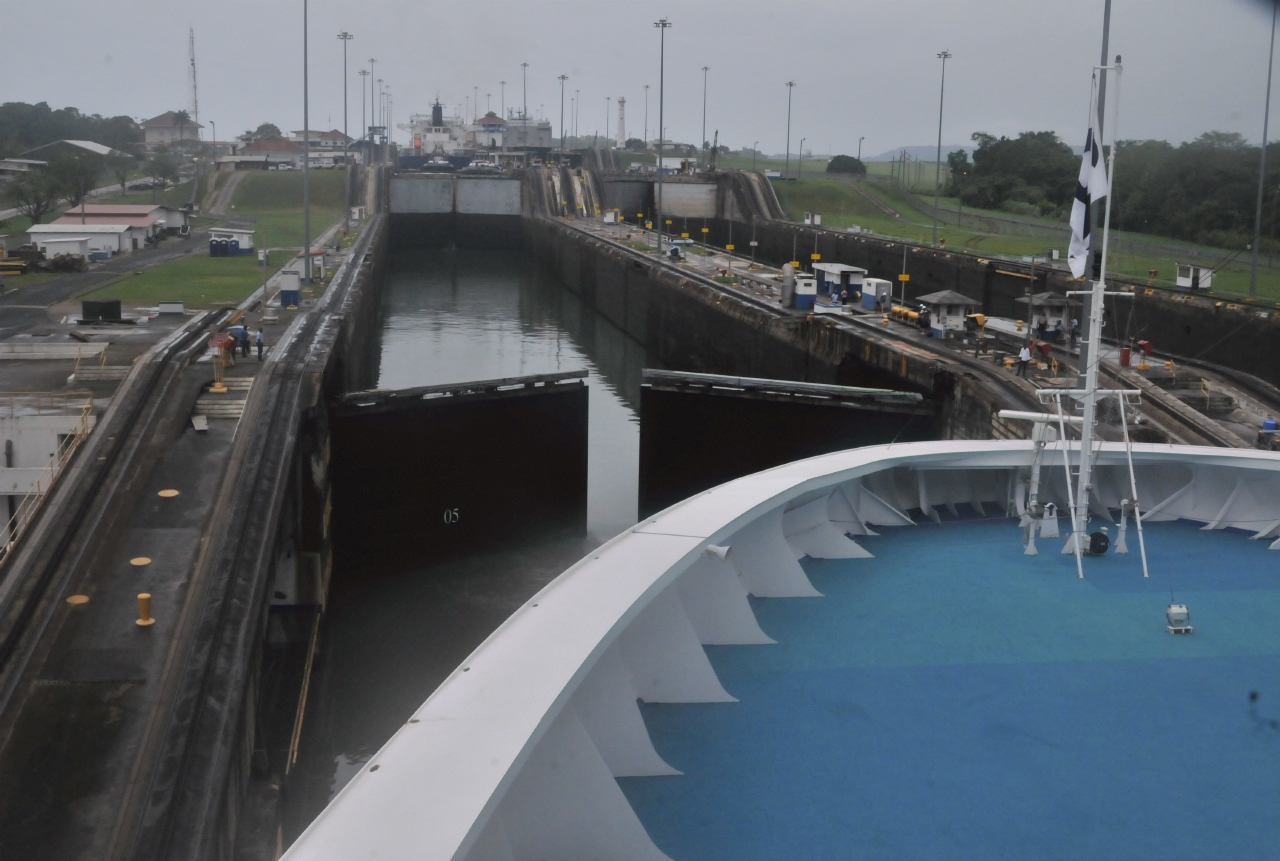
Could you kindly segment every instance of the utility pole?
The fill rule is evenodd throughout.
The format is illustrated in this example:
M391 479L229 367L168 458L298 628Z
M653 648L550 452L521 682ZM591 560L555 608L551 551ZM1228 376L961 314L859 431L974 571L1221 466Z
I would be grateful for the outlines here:
M945 92L945 68L946 60L952 56L948 50L944 50L936 55L942 60L942 73L941 82L937 150L935 169L935 187L933 221L933 246L938 247L938 213L940 182L940 158L942 133L943 103Z
M606 96L606 121L605 125L606 133L606 140L612 137L611 126L611 97Z
M528 117L527 104L527 68L529 63L521 62L522 74L522 90L523 94L522 105L522 115L526 122ZM526 129L526 138L527 136L527 127Z
M758 151L758 140L753 142L752 149L752 171L755 172L756 168L756 159Z
M707 142L706 133L706 118L707 96L707 79L709 67L705 66L701 68L704 73L704 84L702 120L702 138L699 145L700 150L705 148Z
M1280 0L1273 0L1273 15L1268 65L1268 70L1259 174L1254 231L1252 243L1252 259L1249 288L1249 296L1253 297L1257 295L1257 274L1266 163L1266 153L1269 118L1269 104L1270 98L1277 10L1280 10Z
M312 276L312 263L310 251L311 234L310 223L310 191L309 174L310 154L309 131L309 96L308 73L308 0L303 0L304 16L303 26L304 56L303 72L304 84L303 122L304 128L304 169L303 178L304 232L303 242L304 272L306 283L310 287Z
M580 89L575 89L573 124L573 129L576 140L579 136L579 120L581 112L581 108ZM580 141L576 145L581 146Z
M664 104L665 60L665 30L673 26L667 18L663 18L654 24L660 31L660 65L659 110L659 130L657 154L657 216L656 225L658 229L656 249L660 256L662 252L663 219L663 202L662 195L663 183L662 162L664 131Z
M347 107L347 85L348 81L347 64L347 43L355 36L345 31L341 31L336 38L342 41L343 53L343 80L344 108L343 112L344 154L344 216L343 220L344 234L349 230L350 200L350 180L349 143Z
M644 121L644 133L645 147L647 151L648 135L648 98L650 85L646 84L644 87L645 98Z
M857 157L860 162L861 160L861 153L862 141L865 140L865 136L863 136L858 138L858 153Z
M791 114L792 92L795 85L794 81L787 81L786 85L788 89L787 130L786 135L786 158L783 176L784 180L789 177L789 144L790 134Z
M801 138L798 153L798 169L797 182L802 178L802 174L804 151L804 146L805 138Z
M369 123L366 122L366 97L363 79L361 85L362 105L361 128L362 134L361 139L363 140L368 134L367 130ZM370 72L361 68L357 73L363 78L369 76ZM366 150L364 162L368 164L368 154Z
M565 140L564 109L564 104L565 92L564 85L569 76L562 74L557 78L561 83L561 108L560 113L561 147L562 157L566 149Z

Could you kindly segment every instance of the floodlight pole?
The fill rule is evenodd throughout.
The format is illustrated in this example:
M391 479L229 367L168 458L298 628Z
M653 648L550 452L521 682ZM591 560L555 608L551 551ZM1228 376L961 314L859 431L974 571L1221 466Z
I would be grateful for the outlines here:
M1269 118L1269 108L1273 62L1277 11L1280 10L1280 0L1273 0L1273 18L1272 22L1263 128L1254 232L1252 244L1252 259L1249 288L1249 296L1254 297L1257 293L1257 274L1266 163L1266 153Z
M945 92L945 68L946 60L952 56L948 50L944 50L936 55L942 60L942 67L939 114L937 149L935 168L935 187L933 219L933 246L938 247L938 217L940 174L940 159L943 111L943 103Z
M648 134L648 98L650 85L646 84L644 87L645 102L644 117L644 145L647 150Z
M865 136L863 136L858 138L858 160L861 161L861 151L862 141L865 140Z
M563 73L557 78L561 83L561 100L560 115L561 137L561 152L563 157L566 148L565 139L564 110L565 88L564 90L565 82L569 77Z
M701 68L704 73L704 87L703 100L702 123L702 140L698 149L704 149L707 143L706 132L706 118L707 96L707 79L709 67L705 66Z
M347 85L348 81L347 62L347 42L355 37L351 34L343 30L336 37L342 41L343 51L343 79L344 109L343 113L344 127L344 166L345 170L344 183L344 209L343 224L344 234L349 230L350 200L350 178L349 145L347 106Z
M786 84L788 91L787 127L786 138L786 159L784 165L784 172L783 177L785 181L789 176L789 146L790 134L791 114L792 92L795 85L794 81L788 81Z
M309 288L312 276L310 246L311 242L309 165L310 161L309 126L308 48L308 0L303 0L304 18L303 24L304 56L303 72L304 84L303 124L304 144L303 186L304 224L303 250L304 262L304 274Z
M659 130L657 154L657 225L658 230L656 249L660 256L662 252L663 223L662 174L662 162L664 131L665 53L665 30L673 26L667 18L663 18L654 24L660 31L660 76L659 99Z

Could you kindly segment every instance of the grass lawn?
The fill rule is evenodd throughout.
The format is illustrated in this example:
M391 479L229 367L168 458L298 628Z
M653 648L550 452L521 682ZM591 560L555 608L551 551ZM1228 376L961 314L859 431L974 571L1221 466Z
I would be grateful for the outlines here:
M236 189L229 212L232 216L255 220L255 246L267 248L300 248L303 240L302 175L301 171L257 171L248 174ZM311 230L313 239L342 215L344 172L336 170L319 170L311 172Z
M148 267L136 273L124 276L93 292L93 299L120 299L124 305L153 306L162 300L182 300L191 308L207 308L216 303L239 302L263 283L263 274L255 256L212 258L205 253L196 253Z
M56 277L60 277L62 273L36 272L32 271L22 275L3 275L4 287L6 292L20 288L38 284Z

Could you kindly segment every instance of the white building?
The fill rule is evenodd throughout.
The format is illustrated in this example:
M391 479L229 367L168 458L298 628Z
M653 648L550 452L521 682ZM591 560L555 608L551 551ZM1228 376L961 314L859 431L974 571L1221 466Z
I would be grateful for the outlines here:
M965 330L966 316L982 304L951 290L945 290L918 297L917 301L928 308L930 315L930 328L934 337L946 337L948 332L961 332Z
M53 255L47 250L50 238L56 242L67 237L82 237L86 239L88 253L105 252L113 255L143 248L149 229L125 224L43 224L33 226L27 231L31 242L48 256Z
M199 140L199 132L204 126L189 118L180 123L176 111L168 111L162 114L147 120L141 124L144 132L144 145L148 150L182 140Z
M42 170L47 167L47 161L21 158L6 158L0 160L0 183L24 176L30 173Z
M309 134L309 144L312 149L331 149L342 150L349 144L354 142L353 138L336 129L325 131L311 130ZM307 133L302 130L291 131L290 141L299 145L304 145L304 137Z

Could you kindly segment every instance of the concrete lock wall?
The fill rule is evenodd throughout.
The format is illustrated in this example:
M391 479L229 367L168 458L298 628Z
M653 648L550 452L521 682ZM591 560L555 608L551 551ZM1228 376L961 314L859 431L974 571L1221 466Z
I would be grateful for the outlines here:
M466 214L520 216L522 209L521 181L517 179L457 177L456 212Z
M828 325L820 318L790 318L737 298L726 299L725 293L663 264L635 258L564 225L541 219L524 219L525 247L544 271L561 282L604 317L644 345L649 366L689 371L917 391L938 405L937 433L944 438L979 439L1010 435L993 418L1000 409L1026 409L1005 390L992 391L978 381L939 366L936 360L885 334L857 332Z
M620 209L625 217L632 218L638 213L652 214L652 198L651 182L644 180L625 180L603 179L602 186L605 207Z
M679 218L717 218L717 185L712 183L664 183L662 189L662 207L664 216Z
M450 176L396 176L390 180L390 213L395 214L407 214L450 213L454 211L454 178Z

